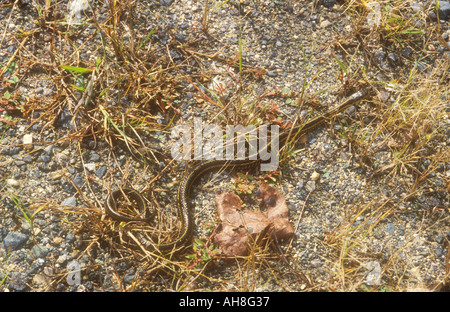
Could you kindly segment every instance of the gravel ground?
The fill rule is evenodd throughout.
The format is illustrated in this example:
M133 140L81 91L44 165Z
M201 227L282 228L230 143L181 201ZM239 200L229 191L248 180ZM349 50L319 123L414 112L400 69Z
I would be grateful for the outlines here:
M385 175L372 179L373 169L362 164L348 141L336 134L344 123L355 123L371 110L370 104L350 108L332 125L315 130L299 145L300 151L283 164L279 174L275 175L276 187L286 196L297 237L290 243L283 244L283 249L293 268L306 274L314 285L313 289L287 269L274 251L259 269L246 270L234 262L215 260L203 273L209 278L197 278L180 288L180 283L168 282L163 272L148 277L149 259L141 261L125 250L111 248L109 224L101 211L108 190L120 184L141 190L170 160L152 164L143 164L130 156L125 147L111 148L107 141L89 136L83 140L67 139L74 132L71 109L82 94L74 92L74 99L66 99L55 119L45 115L45 108L31 110L27 116L16 116L15 127L0 127L0 282L1 291L97 291L132 290L169 291L178 289L199 290L246 290L269 291L332 290L437 290L446 278L448 268L449 206L448 184L450 172L447 162L430 175L433 183L412 196L404 177ZM199 72L204 74L205 89L220 83L229 84L222 97L234 101L239 91L231 78L238 70L217 59L203 57L220 51L222 59L236 58L241 39L243 67L263 69L266 75L243 82L253 90L248 101L259 97L262 105L278 106L283 119L290 119L295 113L290 97L279 93L301 90L304 80L314 78L308 88L308 94L317 93L318 110L325 110L356 90L343 94L335 48L342 38L352 38L354 22L338 1L229 1L211 14L207 35L199 30L204 16L205 1L140 1L136 6L134 24L143 39L151 28L157 30L150 40L156 55L170 58L177 64L191 62L184 72L202 82ZM102 41L90 23L76 27L69 39L55 36L43 25L30 41L22 42L17 34L35 29L38 12L33 1L21 1L13 7L12 2L0 1L1 69L18 49L37 64L30 68L20 68L21 79L16 89L29 104L60 97L55 72L51 76L46 65L58 59L47 51L54 45L81 62L93 64L102 51ZM354 51L353 64L366 64L365 53L371 53L377 69L366 74L376 82L409 70L409 64L399 65L398 58L412 51L381 49L372 45L358 52L358 41L349 39L348 51ZM196 210L196 237L203 238L208 234L204 224L214 221L215 194L229 190L230 180L225 174L207 186L195 189L193 200ZM221 110L199 98L200 91L185 80L181 80L182 90L177 95L181 119L175 122L189 122L195 117L211 118ZM180 169L174 169L157 181L156 197L161 207L173 207ZM419 65L425 71L434 69L438 61L449 61L450 52L436 42L430 42L429 53ZM147 143L165 151L173 139L167 130L140 134ZM71 284L67 277L74 263L82 267L81 281ZM450 44L449 18L440 13L442 38ZM99 1L91 4L99 21L107 19L107 8ZM373 155L380 164L387 164L394 158L388 148ZM67 1L61 1L55 8L61 18L67 15ZM408 10L426 6L428 2L410 1ZM159 112L154 114L155 123L164 124L169 121ZM132 101L124 97L120 104L125 108ZM449 125L448 109L441 121ZM448 151L448 140L440 143L444 151ZM435 23L430 9L427 23ZM190 55L182 54L189 49L196 52ZM175 47L181 44L189 47L183 50ZM448 107L448 93L442 96ZM125 43L131 40L124 32ZM344 260L347 273L342 273ZM83 44L93 34L93 39Z

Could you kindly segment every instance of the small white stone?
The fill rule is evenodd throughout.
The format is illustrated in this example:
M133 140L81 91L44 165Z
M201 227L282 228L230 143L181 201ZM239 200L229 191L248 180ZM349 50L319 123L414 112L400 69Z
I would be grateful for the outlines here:
M59 264L62 264L67 261L67 255L63 254L64 255L59 256L57 260L55 261Z
M88 171L94 172L96 169L96 164L94 163L87 163L86 162L85 167Z
M33 144L33 138L32 134L27 134L23 136L23 144L25 149L32 149L33 145L32 142Z
M381 267L378 261L370 261L364 265L369 272L366 277L365 284L371 286L375 285L379 285L381 280Z
M7 179L6 181L7 185L14 187L16 187L20 186L20 182L14 179Z
M320 175L320 174L315 171L314 171L311 176L311 180L315 181L319 179Z
M325 20L321 22L320 25L321 28L325 28L329 26L330 24L331 26L331 22L327 20Z

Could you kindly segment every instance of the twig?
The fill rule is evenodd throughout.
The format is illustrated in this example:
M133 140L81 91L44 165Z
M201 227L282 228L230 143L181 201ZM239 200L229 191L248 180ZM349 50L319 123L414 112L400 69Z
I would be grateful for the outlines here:
M8 25L10 25L10 23L11 17L14 11L14 9L16 6L16 5L19 1L20 0L16 0L12 6L13 6L10 13L8 20L8 21L5 25L5 29L1 40L0 41L0 47L3 43L3 41L6 35L7 29L8 29ZM2 72L0 76L4 73Z
M13 60L17 54L19 50L18 47L11 57L8 61L7 63L1 71L0 74L1 77L7 69L10 64ZM20 44L22 47L25 44L28 39L28 37L25 37Z

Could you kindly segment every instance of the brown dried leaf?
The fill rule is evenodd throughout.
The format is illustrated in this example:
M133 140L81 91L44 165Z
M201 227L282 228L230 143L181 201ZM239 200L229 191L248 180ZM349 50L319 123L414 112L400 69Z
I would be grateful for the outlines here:
M288 209L284 197L276 190L263 182L260 188L259 197L262 198L262 203L268 206L267 212L246 210L241 211L242 201L235 193L223 193L216 196L217 209L219 217L223 224L221 232L216 235L215 240L219 247L221 254L228 257L241 256L247 255L249 251L249 245L261 243L272 226L278 239L290 239L294 234L294 230L288 219Z
M268 219L274 224L275 234L278 239L289 239L293 237L294 233L294 229L289 221L289 210L284 197L279 192L279 191L265 183L262 183L260 187L260 192L259 196L268 207L267 212Z

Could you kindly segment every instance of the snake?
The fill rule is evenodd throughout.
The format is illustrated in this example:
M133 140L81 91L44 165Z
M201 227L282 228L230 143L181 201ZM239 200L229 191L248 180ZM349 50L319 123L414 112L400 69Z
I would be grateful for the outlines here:
M194 209L190 207L189 200L192 189L192 187L200 177L209 172L221 170L238 171L248 171L260 165L263 161L257 157L256 159L228 160L214 159L201 162L186 174L184 176L178 186L176 201L178 216L181 220L181 229L178 235L173 241L166 243L151 243L153 247L161 252L166 251L174 251L187 244L192 238L195 230ZM125 222L136 221L144 221L149 222L153 217L155 213L147 209L144 198L137 190L123 188L109 193L105 201L105 211L112 219ZM282 148L290 142L289 138L303 136L327 122L350 107L361 101L368 94L367 90L361 89L346 99L343 103L304 123L284 130L279 134L279 143ZM142 212L142 217L134 218L122 214L117 211L118 199L125 194Z

